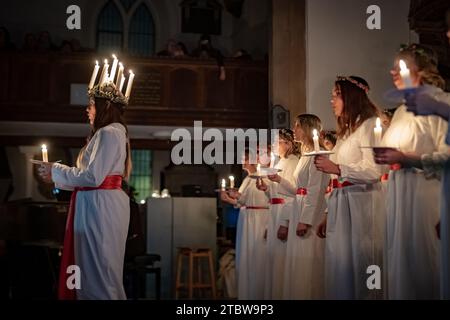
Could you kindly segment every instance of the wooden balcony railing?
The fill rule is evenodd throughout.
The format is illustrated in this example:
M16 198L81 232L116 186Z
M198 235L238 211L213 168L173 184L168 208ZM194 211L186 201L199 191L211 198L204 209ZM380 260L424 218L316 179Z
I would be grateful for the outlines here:
M132 96L126 115L128 124L179 126L191 126L194 120L202 120L204 126L215 127L249 127L262 128L268 126L268 68L265 62L255 62L225 61L227 76L225 81L218 80L218 68L214 60L153 58L143 59L121 57L127 69L132 69L136 75ZM47 54L25 53L0 53L0 119L13 121L70 122L86 122L84 106L70 105L71 84L88 84L95 59L101 61L103 56L90 53L68 54L51 53Z

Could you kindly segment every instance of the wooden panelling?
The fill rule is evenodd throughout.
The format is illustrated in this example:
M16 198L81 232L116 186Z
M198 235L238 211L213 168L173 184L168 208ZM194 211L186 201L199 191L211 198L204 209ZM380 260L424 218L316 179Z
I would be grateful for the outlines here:
M192 126L194 120L202 120L205 126L222 127L254 127L263 128L268 126L268 70L266 62L244 62L231 60L225 61L227 76L225 81L218 80L218 68L215 61L190 58L182 59L153 58L149 59L135 59L121 57L126 67L126 75L131 68L135 72L136 76L131 99L125 116L129 124L145 125ZM0 71L2 75L0 90L0 120L52 122L86 122L85 106L70 105L70 96L71 84L86 84L90 77L95 60L102 61L103 57L90 54L78 54L64 55L55 53L46 54L0 53Z

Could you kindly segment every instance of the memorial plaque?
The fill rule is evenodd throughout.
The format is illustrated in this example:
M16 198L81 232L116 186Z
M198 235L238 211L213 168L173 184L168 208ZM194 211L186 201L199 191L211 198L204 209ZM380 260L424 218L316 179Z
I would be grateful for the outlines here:
M141 71L137 77L136 75L135 82L133 85L131 99L130 104L134 106L161 106L162 98L162 75L160 70L156 69L146 69Z

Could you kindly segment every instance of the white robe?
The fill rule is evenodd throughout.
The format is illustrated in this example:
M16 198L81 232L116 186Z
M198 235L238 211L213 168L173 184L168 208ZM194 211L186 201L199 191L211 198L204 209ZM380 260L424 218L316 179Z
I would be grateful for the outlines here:
M373 134L375 125L375 118L369 118L354 132L343 139L338 139L337 143L330 158L340 166L341 174L340 180L349 182L355 185L334 189L328 198L328 212L325 261L326 295L328 299L373 299L382 297L382 290L369 290L367 286L367 268L372 265L377 265L382 269L383 219L381 197L381 188L380 183L381 169L375 164L372 150L360 146L370 146L374 140Z
M265 287L265 298L278 300L283 298L284 273L287 242L279 240L277 236L278 229L281 225L288 226L288 222L294 198L293 194L281 185L275 182L270 182L268 186L269 198L282 198L286 202L283 204L270 204L270 217L267 228L267 246L268 251ZM275 167L282 170L279 174L281 178L293 183L294 171L299 160L296 155L291 155L287 158L281 158Z
M290 188L290 192L296 196L290 215L290 224L288 236L284 278L284 290L283 295L284 299L320 299L324 298L324 256L325 240L319 238L316 234L316 227L321 221L326 208L325 193L329 179L329 175L318 171L315 166L313 157L301 157L294 172L295 183ZM296 234L297 226L300 222L313 226L304 237L300 237ZM307 195L296 195L296 191L300 188L305 188ZM282 185L287 185L287 181L282 181Z
M388 299L439 299L439 255L440 245L436 233L435 227L439 220L440 190L440 182L433 177L427 177L422 169L409 168L389 172L387 211L386 237L388 274ZM438 153L446 153L449 147L445 145L445 136L447 132L447 122L436 116L415 116L406 110L406 106L400 106L395 113L390 126L383 138L383 145L397 148L404 152L412 152L418 155Z
M128 196L123 190L95 190L91 191L81 191L77 193L74 223L74 239L75 263L79 266L81 273L81 289L77 290L77 299L99 299L103 300L118 299L126 299L123 283L123 271L125 248L129 222L130 209ZM70 190L76 187L98 187L108 175L123 175L125 166L127 136L125 129L120 123L113 123L97 131L90 141L81 160L81 168L71 167L56 163L52 169L52 177L57 187Z
M238 287L238 299L242 300L253 299L259 300L264 299L265 271L267 255L267 243L264 238L264 234L269 217L268 202L269 201L265 193L256 188L256 179L246 177L243 182L239 190L241 194L239 201L241 207L238 220L236 246L236 267ZM247 209L246 206L265 207L268 209Z

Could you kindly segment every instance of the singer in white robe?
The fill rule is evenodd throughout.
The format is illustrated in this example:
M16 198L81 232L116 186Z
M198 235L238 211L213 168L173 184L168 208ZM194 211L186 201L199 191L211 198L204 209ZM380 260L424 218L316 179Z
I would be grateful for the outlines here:
M436 177L428 175L422 170L414 168L405 168L398 170L391 170L389 176L387 214L387 229L388 289L388 299L439 299L439 255L440 246L436 231L436 226L439 222L440 190L440 182ZM420 156L426 154L432 154L436 156L448 153L448 147L445 143L448 123L437 116L421 116L415 117L413 113L408 112L405 106L401 106L397 110L392 120L390 128L386 132L382 143L387 146L396 148L404 153L412 153Z
M265 278L267 253L267 242L264 236L269 218L269 200L265 193L256 188L256 179L246 177L239 189L239 193L238 204L241 206L238 220L236 246L236 265L238 293L238 299L242 300L253 299L259 300L264 299Z
M372 145L374 138L374 129L377 119L373 117L366 120L352 133L343 138L338 140L330 159L339 165L341 176L331 176L344 186L333 189L328 200L328 214L327 223L325 260L326 298L331 299L373 299L382 298L382 289L368 290L367 281L370 276L367 272L369 266L374 265L382 268L383 244L383 217L382 210L380 177L381 173L379 166L375 164L371 148L360 148Z
M129 197L123 190L93 190L89 191L78 192L76 199L76 209L74 221L74 234L75 262L81 272L81 288L76 293L77 299L98 299L102 300L119 299L126 299L123 283L123 270L126 240L128 231L130 212ZM78 167L70 167L57 163L53 164L52 171L52 178L58 188L71 190L76 187L98 187L107 176L116 175L122 176L125 170L126 148L127 139L125 127L119 123L113 123L98 130L91 139L84 152Z
M329 175L318 171L315 166L313 157L302 156L299 161L293 175L295 180L294 185L284 178L279 184L295 196L295 198L289 219L290 224L288 236L284 278L284 286L283 299L324 299L324 258L325 240L319 238L316 234L315 229L322 219L326 206L325 197L325 193L329 180ZM300 237L297 234L297 226L300 222L311 226L310 230L304 236ZM300 193L296 191L301 189L306 191Z
M283 291L285 264L287 242L280 240L277 236L279 227L282 226L288 227L294 198L294 194L278 183L274 182L269 182L268 187L269 199L282 199L284 203L270 205L270 217L267 228L267 245L268 251L265 288L265 298L278 300L283 298ZM282 170L279 175L283 180L287 180L292 185L294 181L294 171L299 160L296 155L292 154L285 158L281 158L275 167Z

